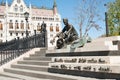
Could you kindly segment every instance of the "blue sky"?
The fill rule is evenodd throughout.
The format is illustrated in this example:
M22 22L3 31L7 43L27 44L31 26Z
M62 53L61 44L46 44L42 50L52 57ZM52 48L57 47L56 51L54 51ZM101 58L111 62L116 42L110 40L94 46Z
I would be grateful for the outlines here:
M78 1L82 1L80 0L56 0L57 4L58 10L62 18L68 18L69 19L69 23L73 24L73 25L76 29L78 32L79 34L79 26L77 25L76 24L74 20L75 16L75 11L76 11L75 7L77 6ZM93 38L96 38L103 34L105 34L105 29L104 16L105 18L104 14L106 10L106 7L103 5L109 2L115 1L113 0L99 0L97 0L102 2L100 4L99 2L98 8L100 12L100 14L102 17L103 21L100 21L98 24L103 28L99 31L94 30L96 29L91 29L90 33L89 31L89 36ZM44 6L49 7L47 8L52 8L53 6L53 4L54 0L24 0L27 4L31 3L31 4L39 7ZM10 2L13 0L8 0L6 1ZM62 28L64 26L62 23ZM87 0L89 1L91 0ZM1 1L3 0L0 0Z

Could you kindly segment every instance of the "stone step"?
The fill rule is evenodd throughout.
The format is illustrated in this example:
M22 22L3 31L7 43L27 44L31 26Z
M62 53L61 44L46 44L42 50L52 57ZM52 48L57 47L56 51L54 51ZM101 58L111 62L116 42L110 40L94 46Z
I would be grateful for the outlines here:
M1 73L0 74L0 80L19 80L20 78L13 76L7 75L7 73L3 72Z
M43 54L43 56L46 52L47 51L43 51L39 50L41 51L36 51L35 54Z
M48 70L48 66L41 66L33 65L21 64L15 64L10 66L12 67L10 68L22 69L31 70L38 71L42 71L47 72Z
M0 76L0 80L21 80L19 79L13 78Z
M33 55L38 56L45 56L47 54L45 53L34 53L36 54L32 54L29 56L35 56Z
M46 49L40 49L40 51L36 51L35 53L42 53L42 54L46 52Z
M46 52L46 49L40 49L39 51L35 51L35 54L39 54L44 56Z
M0 77L2 77L4 77L3 79L0 78L0 80L52 80L54 79L48 79L38 78L27 76L16 74L5 72L1 73L0 72ZM9 77L5 77L6 76L10 76Z
M29 60L25 60L23 61L19 61L16 63L20 64L24 64L33 65L37 65L48 66L48 63L50 63L50 61L39 61Z
M23 69L25 70L21 69L17 69L12 68L8 69L4 69L5 72L16 74L27 76L38 78L48 79L59 80L76 80L76 79L71 77L71 78L63 75L51 73L38 71L27 70Z
M41 57L45 57L46 54L31 54L30 57L35 57L33 56L37 57L35 56L39 57L37 56Z
M22 59L27 60L37 60L40 61L38 60L45 61L51 61L51 58L46 57L42 57L36 56L38 57L26 57Z

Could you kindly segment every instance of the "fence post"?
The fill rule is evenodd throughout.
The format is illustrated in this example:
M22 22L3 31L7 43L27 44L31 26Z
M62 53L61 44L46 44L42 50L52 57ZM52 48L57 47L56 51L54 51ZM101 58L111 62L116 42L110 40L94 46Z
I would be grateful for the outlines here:
M35 40L34 38L35 42L34 44L36 48L37 45L36 44L36 30L34 30L34 32L35 38L34 36Z
M44 47L47 47L47 31L45 31L44 34Z
M0 51L1 57L1 66L3 62L3 55L2 51Z
M17 56L21 55L20 54L19 52L19 48L20 42L19 37L17 37L17 53L18 51Z

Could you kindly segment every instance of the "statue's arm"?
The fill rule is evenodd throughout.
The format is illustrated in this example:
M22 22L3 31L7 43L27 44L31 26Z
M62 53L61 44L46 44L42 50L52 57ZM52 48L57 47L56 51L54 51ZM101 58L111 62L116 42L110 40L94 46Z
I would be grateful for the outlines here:
M58 38L62 32L57 33L53 38L53 42L57 36Z
M71 31L73 27L72 25L69 25L70 28L69 29L66 33L67 36Z

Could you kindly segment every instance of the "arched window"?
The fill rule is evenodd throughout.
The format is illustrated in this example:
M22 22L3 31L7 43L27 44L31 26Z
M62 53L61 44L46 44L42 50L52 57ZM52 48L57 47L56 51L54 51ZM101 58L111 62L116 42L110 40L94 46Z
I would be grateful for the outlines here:
M20 25L21 27L21 29L24 29L24 24L22 20Z
M18 33L16 33L16 36L18 36Z
M9 25L9 29L13 29L13 24L12 20L10 20Z
M50 26L50 31L53 32L53 26Z
M18 9L17 3L14 8L14 9L17 13Z
M20 8L20 12L23 12L23 6L21 4Z
M56 26L56 32L59 32L59 26Z
M53 32L53 27L51 23L50 27L50 31Z
M29 23L26 24L27 29L30 29Z
M39 23L38 23L37 27L37 31L41 31L41 27Z
M10 33L10 37L11 36L14 34Z
M1 20L0 23L0 30L3 30L3 26Z
M15 24L15 29L19 29L18 21L16 19Z
M56 32L59 32L59 26L60 25L56 24Z
M18 0L17 1L17 3L20 3L22 1Z

